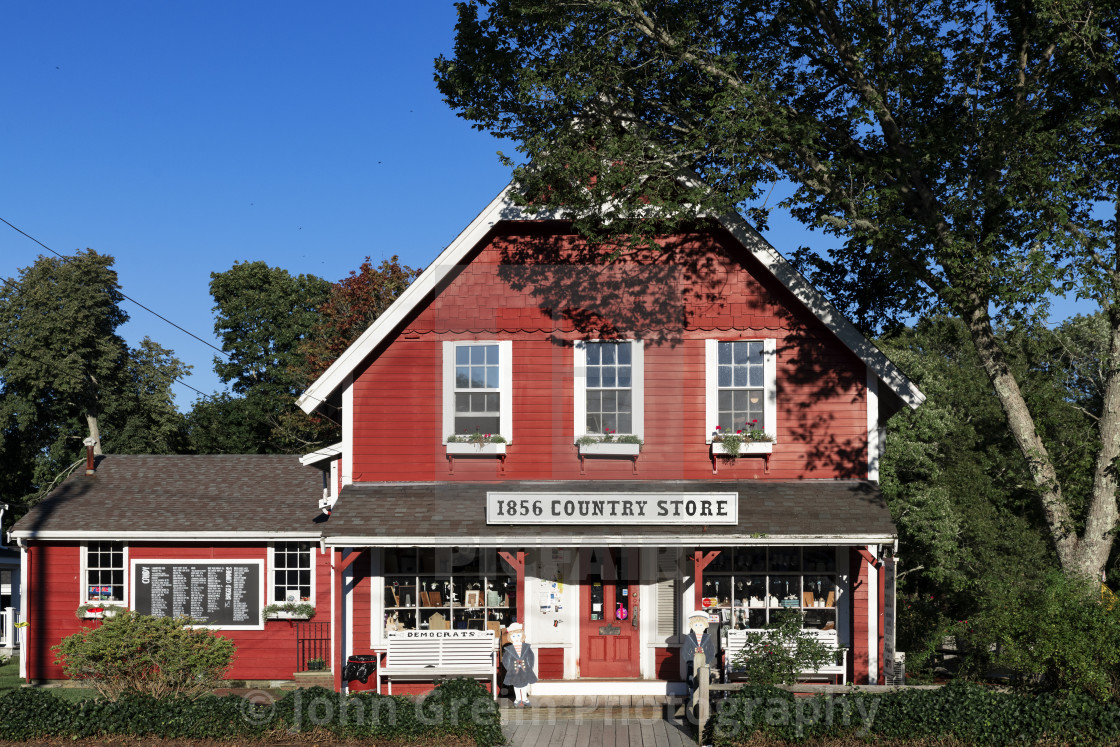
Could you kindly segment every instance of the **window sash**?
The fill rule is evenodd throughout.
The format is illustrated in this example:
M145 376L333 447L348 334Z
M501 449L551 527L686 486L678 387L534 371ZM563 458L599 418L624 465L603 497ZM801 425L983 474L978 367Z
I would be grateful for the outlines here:
M126 548L123 542L95 541L87 544L84 549L84 567L82 594L83 603L93 604L102 603L121 605L127 604Z
M449 434L466 435L477 433L503 436L507 442L512 442L512 407L510 393L512 389L512 341L469 340L465 341L448 341L443 343L444 393L443 432L441 436L445 444Z
M577 341L574 346L573 403L574 416L573 427L575 440L585 435L602 435L608 431L613 434L644 436L644 345L641 340L611 341Z
M716 432L733 433L737 431L761 430L777 441L776 406L776 339L746 340L705 340L706 393L705 436L709 444Z

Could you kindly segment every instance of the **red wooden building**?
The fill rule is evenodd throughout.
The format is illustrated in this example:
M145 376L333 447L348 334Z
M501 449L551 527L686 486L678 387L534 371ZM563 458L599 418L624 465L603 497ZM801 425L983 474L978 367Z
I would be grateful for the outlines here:
M855 682L879 682L891 653L892 560L897 534L876 483L884 422L901 407L921 404L923 394L743 221L734 215L701 231L663 238L657 251L625 251L614 258L583 243L564 221L524 217L503 191L299 400L305 411L323 408L343 423L343 441L302 458L249 457L219 489L241 513L229 521L218 506L184 498L181 535L136 534L125 509L77 534L66 496L87 489L94 507L111 498L101 485L119 460L183 460L187 493L216 468L197 457L107 457L92 477L78 477L15 528L30 567L25 607L41 651L78 624L72 609L95 584L90 564L102 562L101 542L122 542L123 562L108 559L139 587L137 561L178 558L245 559L260 563L261 600L288 593L280 572L295 562L310 573L310 600L330 629L330 666L342 687L342 662L352 655L380 656L394 635L411 630L436 638L458 631L496 631L518 619L538 654L538 695L592 691L654 694L672 691L681 680L677 651L687 612L703 606L718 630L762 627L780 610L799 609L807 627L830 631L848 649L849 677ZM265 622L231 633L254 658L231 675L239 679L285 679L296 664L289 622ZM144 492L154 516L166 485L163 479ZM58 676L48 663L32 656L31 677ZM237 537L203 531L236 525ZM736 458L731 437L745 438Z

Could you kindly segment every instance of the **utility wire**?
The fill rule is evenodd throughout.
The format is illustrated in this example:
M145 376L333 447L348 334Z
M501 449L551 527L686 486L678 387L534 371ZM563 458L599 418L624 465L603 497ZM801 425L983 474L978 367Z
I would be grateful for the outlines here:
M229 354L211 343L186 329L118 290L121 296L186 334L229 358ZM20 229L2 217L0 217L0 221L45 249L66 261L71 261L72 258L61 254L29 234Z
M121 296L193 338L201 342L229 359L230 354L196 335L125 294L118 289ZM19 233L66 262L71 262L74 258L61 254L0 216L0 221ZM213 395L206 394L177 377L171 377L176 381L202 396L216 401ZM311 398L337 412L340 409L325 400L315 397ZM321 411L322 416L341 426L341 422ZM14 287L9 279L2 278L6 284ZM46 363L41 359L39 363ZM8 347L13 352L17 352Z

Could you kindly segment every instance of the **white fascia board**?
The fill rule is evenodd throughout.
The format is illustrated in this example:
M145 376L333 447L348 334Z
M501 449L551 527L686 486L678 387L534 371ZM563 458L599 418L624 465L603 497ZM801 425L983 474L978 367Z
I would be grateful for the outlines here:
M302 465L307 466L329 459L335 458L341 455L343 450L343 443L339 442L322 448L316 451L304 455L299 458Z
M732 214L721 217L720 223L799 300L911 408L916 408L924 402L925 396L907 376L845 318L799 273L752 227L739 215Z
M507 547L511 546L542 548L590 547L683 547L731 545L776 546L809 544L853 547L893 543L895 535L846 535L842 536L820 535L758 537L751 535L713 535L709 534L685 536L675 535L637 537L602 534L591 536L574 535L543 538L534 536L516 537L497 539L493 537L435 536L426 535L393 537L361 536L352 535L326 538L325 545L331 547Z
M423 272L390 306L297 400L297 404L308 414L343 384L345 379L362 361L371 352L462 262L465 257L497 223L507 220L545 220L559 218L559 214L548 212L531 214L513 203L510 196L515 185L511 182L440 254Z
M262 531L258 532L246 531L198 531L187 533L180 532L111 530L107 531L75 530L22 530L13 532L12 536L20 539L41 541L54 540L92 539L101 540L163 540L181 542L195 542L215 540L227 540L260 541L272 539L319 541L322 535L318 532Z

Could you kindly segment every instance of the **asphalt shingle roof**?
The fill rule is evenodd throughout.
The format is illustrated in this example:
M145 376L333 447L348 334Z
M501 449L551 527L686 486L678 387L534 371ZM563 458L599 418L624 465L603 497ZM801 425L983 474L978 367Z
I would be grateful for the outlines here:
M869 482L808 480L785 482L753 481L582 481L548 482L525 481L400 484L362 484L345 487L329 520L322 527L327 538L368 537L387 540L423 536L501 541L505 538L547 544L549 539L570 538L575 535L629 538L643 537L702 538L714 540L749 537L786 537L896 536L896 529L878 487ZM486 491L533 492L663 493L734 492L739 495L739 521L737 525L641 525L624 522L595 526L546 523L510 526L486 524Z
M99 458L94 476L86 476L82 466L13 527L15 533L96 532L111 536L121 531L177 533L216 532L296 532L319 533L317 502L323 491L322 472L301 465L296 455L109 455Z
M100 458L93 477L79 470L14 526L15 534L30 537L76 532L112 537L125 532L163 533L180 536L221 531L263 535L298 532L310 536L323 536L338 544L349 536L388 543L426 537L469 542L510 542L540 544L587 539L646 539L722 541L788 537L894 537L896 530L877 485L858 481L628 481L367 483L345 487L329 519L316 508L323 488L321 471L301 465L297 456L249 455L203 455L193 456L113 455ZM486 522L486 492L676 493L733 492L739 495L738 525L641 525L621 520L616 523L577 526L551 523L489 526Z

